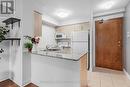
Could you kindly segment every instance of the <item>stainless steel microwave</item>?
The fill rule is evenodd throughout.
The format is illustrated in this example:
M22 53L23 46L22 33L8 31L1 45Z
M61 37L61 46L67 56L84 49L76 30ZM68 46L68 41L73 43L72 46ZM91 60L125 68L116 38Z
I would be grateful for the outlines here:
M55 38L58 39L63 39L67 37L66 34L62 33L56 33Z

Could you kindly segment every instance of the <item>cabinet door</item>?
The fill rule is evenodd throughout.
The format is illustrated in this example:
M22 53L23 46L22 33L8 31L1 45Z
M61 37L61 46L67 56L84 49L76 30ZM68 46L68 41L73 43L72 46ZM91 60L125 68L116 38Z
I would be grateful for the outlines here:
M80 58L80 87L88 87L87 80L87 54L86 54Z
M82 31L86 31L90 30L90 23L88 22L84 23L81 24L81 29Z
M86 31L81 31L79 32L73 32L73 34L72 41L75 42L87 42L88 40L88 32Z
M39 13L35 11L34 12L34 36L42 36L42 15Z
M56 32L61 33L65 33L67 36L67 38L71 38L72 37L72 33L74 29L74 25L70 25L66 26L58 27L56 30Z
M75 24L74 27L75 25L74 30L76 32L83 30L82 29L82 25L80 24Z

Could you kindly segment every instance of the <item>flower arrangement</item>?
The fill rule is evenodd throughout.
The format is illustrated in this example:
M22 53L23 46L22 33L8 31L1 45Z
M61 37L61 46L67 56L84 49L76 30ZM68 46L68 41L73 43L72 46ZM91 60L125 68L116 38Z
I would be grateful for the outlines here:
M33 46L34 46L35 50L37 50L37 44L39 44L40 38L38 37L23 36L26 38L30 41L24 44L25 48L28 48L28 50L29 52L32 52L32 48L33 48ZM33 45L34 44L34 45Z
M33 44L39 44L40 38L38 37L33 37L31 40Z
M39 44L40 38L35 36L35 37L26 36L24 37L28 39L34 44Z

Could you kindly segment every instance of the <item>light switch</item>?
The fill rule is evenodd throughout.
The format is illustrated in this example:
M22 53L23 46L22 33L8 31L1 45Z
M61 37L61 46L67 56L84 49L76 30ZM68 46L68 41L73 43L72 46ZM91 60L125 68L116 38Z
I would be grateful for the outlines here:
M130 32L127 32L127 38L130 38Z

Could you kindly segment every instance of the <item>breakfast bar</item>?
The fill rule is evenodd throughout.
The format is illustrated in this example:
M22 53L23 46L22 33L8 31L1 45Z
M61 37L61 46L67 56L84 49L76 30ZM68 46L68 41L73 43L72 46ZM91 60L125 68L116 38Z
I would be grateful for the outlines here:
M86 53L84 52L80 54L75 54L73 53L67 54L60 52L41 51L40 51L33 51L31 54L31 75L33 83L34 83L41 87L45 86L48 87L67 87L84 87L86 85L87 87L87 51Z

